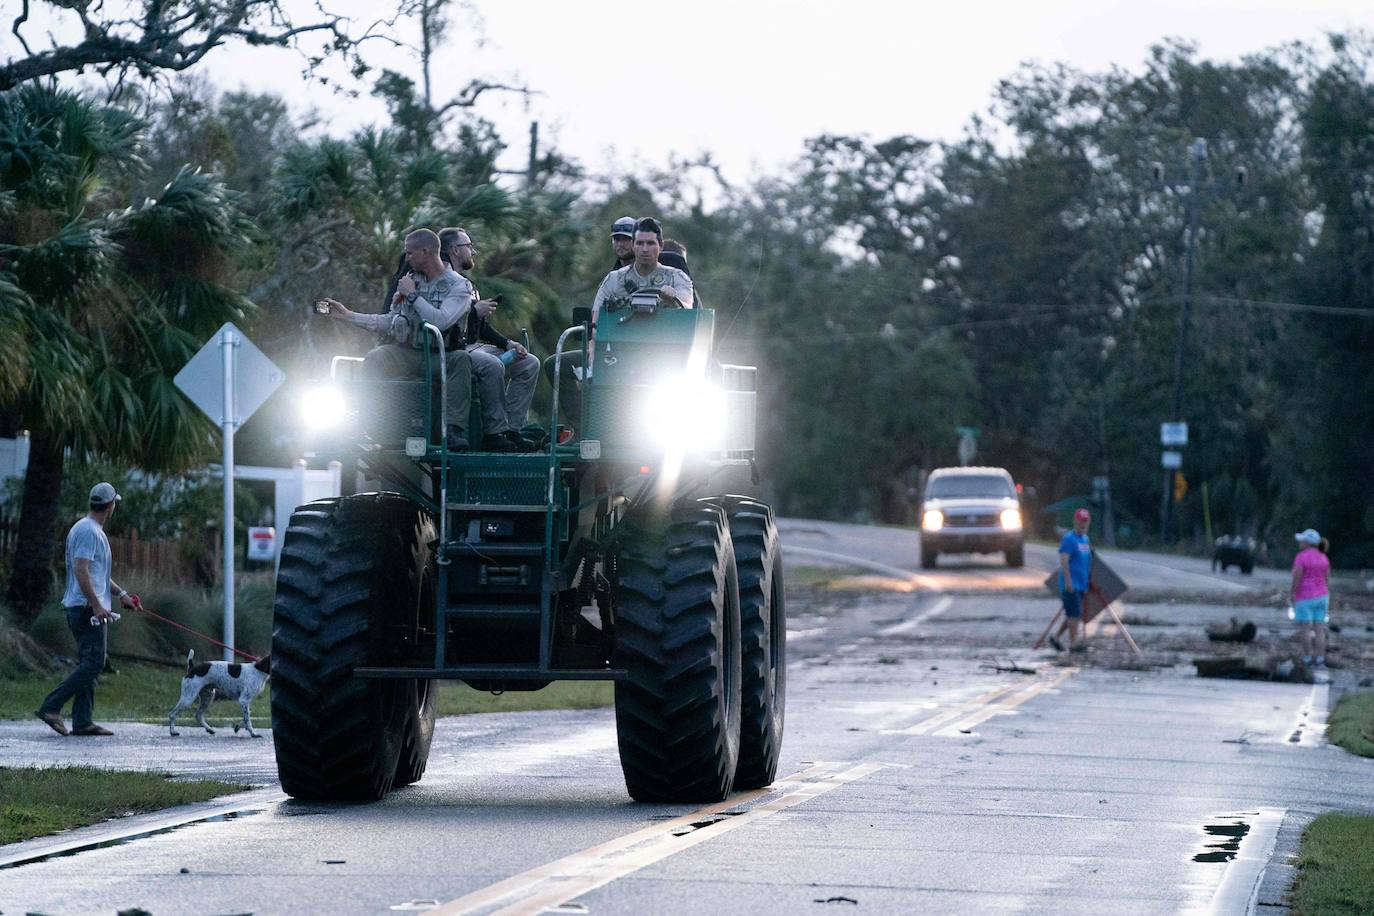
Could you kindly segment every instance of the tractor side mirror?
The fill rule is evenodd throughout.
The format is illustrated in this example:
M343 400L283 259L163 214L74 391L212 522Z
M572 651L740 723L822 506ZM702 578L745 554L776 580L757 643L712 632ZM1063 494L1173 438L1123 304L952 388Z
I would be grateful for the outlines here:
M586 324L590 324L592 320L592 308L584 306L579 306L573 308L573 322L575 325Z

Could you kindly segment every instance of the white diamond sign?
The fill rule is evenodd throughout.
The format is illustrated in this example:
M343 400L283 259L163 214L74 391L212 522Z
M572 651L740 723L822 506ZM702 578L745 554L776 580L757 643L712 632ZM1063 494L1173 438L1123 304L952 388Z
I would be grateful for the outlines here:
M176 386L213 421L222 426L228 420L238 426L247 421L277 389L284 381L284 373L232 323L226 323L196 354L173 379ZM232 352L232 409L226 413L224 409L224 384L225 364L223 351L226 332L230 335Z
M230 662L237 651L234 647L234 516L233 510L234 442L236 428L248 420L284 381L284 373L269 359L232 323L225 323L174 378L174 383L190 400L221 427L223 454L223 575L225 660Z

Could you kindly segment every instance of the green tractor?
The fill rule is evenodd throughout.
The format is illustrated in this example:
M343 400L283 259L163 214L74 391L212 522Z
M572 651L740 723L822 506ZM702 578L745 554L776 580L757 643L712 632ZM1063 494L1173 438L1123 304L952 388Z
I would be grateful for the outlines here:
M557 380L547 445L538 453L453 453L444 447L443 380L381 381L345 377L359 361L335 357L330 398L344 416L337 448L379 491L311 502L295 510L284 537L274 603L272 721L278 776L286 793L305 800L371 800L422 778L431 746L439 680L456 680L489 691L537 690L556 680L614 680L619 754L629 795L643 802L707 802L774 781L784 725L786 627L779 537L770 506L749 497L722 494L727 479L753 475L755 368L722 365L712 356L713 311L657 308L654 297L638 297L603 312L591 343L590 310L579 309L555 351L582 341L584 375L579 438L559 444ZM443 366L442 334L426 325L433 365Z

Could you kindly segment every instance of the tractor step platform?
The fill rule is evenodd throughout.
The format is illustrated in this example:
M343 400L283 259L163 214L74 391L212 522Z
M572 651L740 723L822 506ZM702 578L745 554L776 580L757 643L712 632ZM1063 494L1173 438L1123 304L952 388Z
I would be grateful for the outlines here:
M541 610L538 604L528 605L513 604L509 605L493 605L478 606L446 606L445 617L472 620L536 620L540 618Z
M408 678L454 680L525 681L568 680L622 680L627 673L624 669L600 668L541 669L535 666L454 666L442 668L370 667L355 668L353 672L356 677L381 679L392 678Z

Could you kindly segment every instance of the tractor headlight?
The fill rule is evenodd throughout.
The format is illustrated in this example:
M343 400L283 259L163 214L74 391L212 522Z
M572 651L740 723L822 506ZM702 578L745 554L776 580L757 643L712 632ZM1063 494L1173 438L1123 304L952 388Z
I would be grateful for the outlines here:
M683 377L664 379L653 386L645 399L642 423L649 440L656 446L688 452L708 451L722 448L726 428L726 398L721 389L702 380Z
M932 509L924 512L922 518L922 529L928 531L938 531L943 527L944 521L943 513L939 510Z
M342 394L339 389L331 385L320 385L306 390L301 397L299 403L300 416L305 426L316 431L331 429L339 425L345 417L346 405Z
M1000 523L1002 528L1009 531L1014 530L1020 530L1022 527L1022 517L1019 509L1013 508L1009 508L1001 511L1000 516Z

